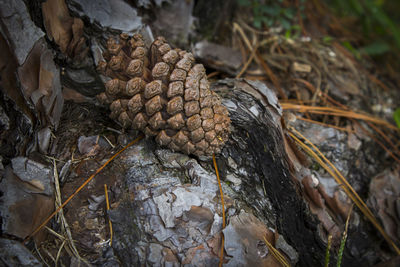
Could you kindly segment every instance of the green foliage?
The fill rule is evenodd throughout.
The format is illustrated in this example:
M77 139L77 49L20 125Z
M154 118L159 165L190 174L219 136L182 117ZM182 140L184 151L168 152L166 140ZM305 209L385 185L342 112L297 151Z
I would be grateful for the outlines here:
M288 31L288 30L292 31L295 30L293 21L295 20L297 11L295 7L291 6L287 7L282 6L284 0L267 0L263 2L256 0L237 0L239 6L245 7L249 8L252 12L253 18L253 26L258 29L262 29L264 26L269 27L278 26L278 25L282 26L284 30ZM302 10L304 6L300 4L300 10ZM300 0L301 4L305 0Z
M292 25L291 28L286 30L285 34L285 38L288 39L294 39L300 36L301 30L301 29L300 25L294 24L296 25Z
M323 42L327 44L329 44L335 39L333 37L329 36L324 36L323 38Z
M389 51L390 49L390 47L388 43L386 42L380 41L376 41L363 47L359 49L359 51L361 54L372 55L372 56L376 55L380 55L385 53Z
M329 267L330 257L330 252L332 237L332 235L329 235L328 239L328 243L326 248L325 257L325 262L324 267Z
M394 119L396 123L398 128L400 129L400 108L397 108L394 113L393 116Z
M342 45L346 48L358 59L362 58L361 57L360 54L358 50L352 46L352 44L348 41L344 41L343 40Z
M346 232L344 232L341 242L338 254L337 265L337 267L340 267L341 266L343 254L346 241L347 237L347 236Z
M358 49L359 55L381 55L389 51L393 47L400 50L400 34L399 25L394 22L387 13L387 9L386 5L388 5L389 1L381 0L334 0L333 6L338 12L338 13L350 16L354 16L359 20L365 39L370 41L367 45ZM351 48L350 51L355 52Z

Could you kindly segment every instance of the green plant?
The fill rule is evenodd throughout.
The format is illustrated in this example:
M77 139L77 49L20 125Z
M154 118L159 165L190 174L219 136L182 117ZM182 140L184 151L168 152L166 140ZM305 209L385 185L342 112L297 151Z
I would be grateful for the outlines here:
M300 25L296 24L294 25L292 25L291 28L287 29L285 33L285 38L288 39L294 39L300 36L301 30L301 29Z
M337 13L355 17L359 22L362 27L362 30L366 40L368 40L365 45L357 49L358 55L380 55L390 51L391 48L395 48L400 49L400 36L399 23L395 23L395 20L390 17L387 12L390 11L389 1L381 0L334 0L331 4L337 11ZM399 10L400 6L393 7ZM350 51L354 53L354 50L350 49Z
M353 46L349 41L344 41L343 40L342 45L346 48L358 59L362 58L361 57L360 52L354 47Z
M400 108L397 108L394 113L393 116L394 119L398 128L400 129Z
M253 18L253 27L260 29L264 27L262 26L271 27L280 25L286 30L293 30L293 27L296 16L297 10L295 6L289 6L285 7L283 6L284 0L271 1L247 0L237 0L238 4L241 6L250 8L252 12ZM300 0L301 3L299 7L301 12L303 9L303 5L304 0Z
M338 255L337 263L337 267L340 267L341 266L343 254L346 241L347 237L347 233L344 233L341 241L339 250Z
M342 237L338 254L337 265L337 267L341 267L342 260L343 256L344 249L348 234L348 227L349 223L353 208L353 204L350 209L346 220L344 232L342 233Z
M325 255L325 262L324 267L329 267L330 257L330 252L332 241L332 235L329 235L328 240L328 242Z
M327 44L331 44L332 40L334 40L334 38L330 36L324 36L322 40L323 40L323 42Z

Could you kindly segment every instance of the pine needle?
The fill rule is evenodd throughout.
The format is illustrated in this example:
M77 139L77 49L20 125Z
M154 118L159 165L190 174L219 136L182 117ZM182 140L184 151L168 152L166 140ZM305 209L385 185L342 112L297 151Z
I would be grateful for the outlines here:
M273 256L282 266L286 267L290 267L290 265L286 259L281 253L280 251L273 247L271 243L267 240L265 236L264 237L264 241L267 246L269 250Z
M24 239L24 243L27 241L46 225L56 214L74 198L91 180L99 173L113 160L120 154L128 148L143 138L143 135L141 135L138 137L123 148L115 154L105 163L81 185L70 197L51 214L48 218L44 220L42 224L38 227L29 235Z
M70 228L64 215L63 209L60 209L57 220L61 227L61 232L63 236L63 242L68 239L68 246L64 247L69 254L71 250L73 254L79 261L87 262L86 260L81 257L74 243L71 232ZM59 180L60 180L57 170L56 162L53 158L53 170L55 189L55 207L56 209L60 206L62 202L60 186ZM49 231L51 229L46 226L45 228ZM69 250L68 248L69 245Z
M213 156L213 162L218 182L221 197L222 213L223 220L222 225L222 230L224 229L226 225L225 213L224 202L223 193L219 175L218 169L214 153ZM222 231L221 232L222 236L221 249L220 256L219 267L221 267L223 263L224 253L224 236Z
M356 120L354 123L359 126L360 129L365 133L375 142L383 149L387 152L390 157L391 157L399 163L400 163L400 159L388 148L378 139L364 127L358 122ZM394 150L398 151L397 147L393 144L395 146L391 147L395 149ZM371 125L373 125L372 123Z
M372 123L383 125L392 130L399 131L399 129L393 125L384 120L377 118L364 114L360 114L349 110L349 108L335 101L331 100L329 101L336 105L339 105L339 108L327 107L317 107L291 103L285 100L285 102L280 102L283 109L294 110L305 113L308 116L309 113L338 116L347 117L351 119L359 119L363 120L385 140L389 144L391 149L388 148L372 134L363 127L357 121L351 120L355 123L358 124L363 131L369 136L391 156L395 160L400 163L400 160L398 156L400 153L399 149L396 146L385 133ZM296 116L296 118L313 123L319 124L323 125L323 123L303 118ZM336 126L330 125L328 126L340 130L344 129ZM310 108L313 111L309 111Z
M47 226L43 227L52 234L58 238L63 241L67 238L62 235L58 233L52 229Z
M351 130L341 127L339 127L334 125L328 124L321 122L310 119L305 118L298 116L296 116L296 119L302 120L308 122L321 125L325 127L328 127L333 128L338 130L347 132L351 133L355 133L353 132L355 131Z
M45 260L41 254L36 244L36 242L34 242L34 245L36 253L38 254L42 262L48 267L50 267L50 266Z
M274 85L278 90L279 94L283 99L287 99L287 97L285 93L281 87L279 82L278 80L272 71L261 56L259 52L253 47L245 34L243 30L238 23L234 22L233 25L233 31L235 32L239 32L239 33L243 40L249 50L250 51L254 51L256 61L264 70L268 77L272 82ZM249 57L252 58L252 56Z
M301 113L307 112L315 114L328 115L344 117L356 119L360 119L365 121L369 121L378 124L382 125L392 130L399 131L397 127L386 121L369 115L358 113L351 111L333 107L310 106L304 105L299 105L288 103L281 103L282 110L294 110L298 112L303 112Z
M55 261L55 265L56 267L61 254L61 252L63 248L66 243L66 240L64 240L61 245L57 252Z
M237 78L237 79L241 77L246 71L253 60L254 60L255 54L258 48L257 44L256 46L255 46L251 48L251 53L248 59L245 63L241 70L236 76L235 78Z
M107 213L110 209L109 200L107 186L108 185L104 184L105 196L106 201L106 205ZM112 222L111 222L110 218L108 218L110 234L110 247L112 246L113 232L112 226Z

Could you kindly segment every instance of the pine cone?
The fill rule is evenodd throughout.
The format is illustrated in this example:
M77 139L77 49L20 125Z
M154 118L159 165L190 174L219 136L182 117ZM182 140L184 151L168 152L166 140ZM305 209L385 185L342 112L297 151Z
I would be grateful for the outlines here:
M193 54L177 49L172 49L163 37L159 37L151 44L150 49L147 49L141 35L136 33L132 38L125 34L121 34L118 41L111 38L107 43L107 50L102 54L105 60L98 65L98 71L112 79L105 83L106 91L98 95L100 102L110 105L111 113L110 117L119 121L125 129L129 127L143 131L146 136L155 136L157 143L162 146L166 146L173 150L199 156L219 153L222 147L227 140L230 130L230 119L227 109L221 103L219 96L210 90L204 67L200 64L195 64Z

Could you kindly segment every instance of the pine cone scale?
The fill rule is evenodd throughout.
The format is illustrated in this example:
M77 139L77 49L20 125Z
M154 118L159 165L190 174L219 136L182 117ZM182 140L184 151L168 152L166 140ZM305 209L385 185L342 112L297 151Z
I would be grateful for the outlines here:
M111 112L110 117L119 121L124 128L131 127L142 131L148 136L155 136L156 143L176 151L199 156L220 152L229 135L230 120L228 110L222 105L219 97L211 91L209 85L203 65L195 63L193 54L177 49L172 49L163 37L157 38L151 45L149 49L146 48L142 37L137 33L131 38L123 33L118 40L110 39L107 43L107 50L102 54L107 62L100 62L97 68L102 74L111 78L105 85L106 91L98 96L99 101L105 104L109 104Z

